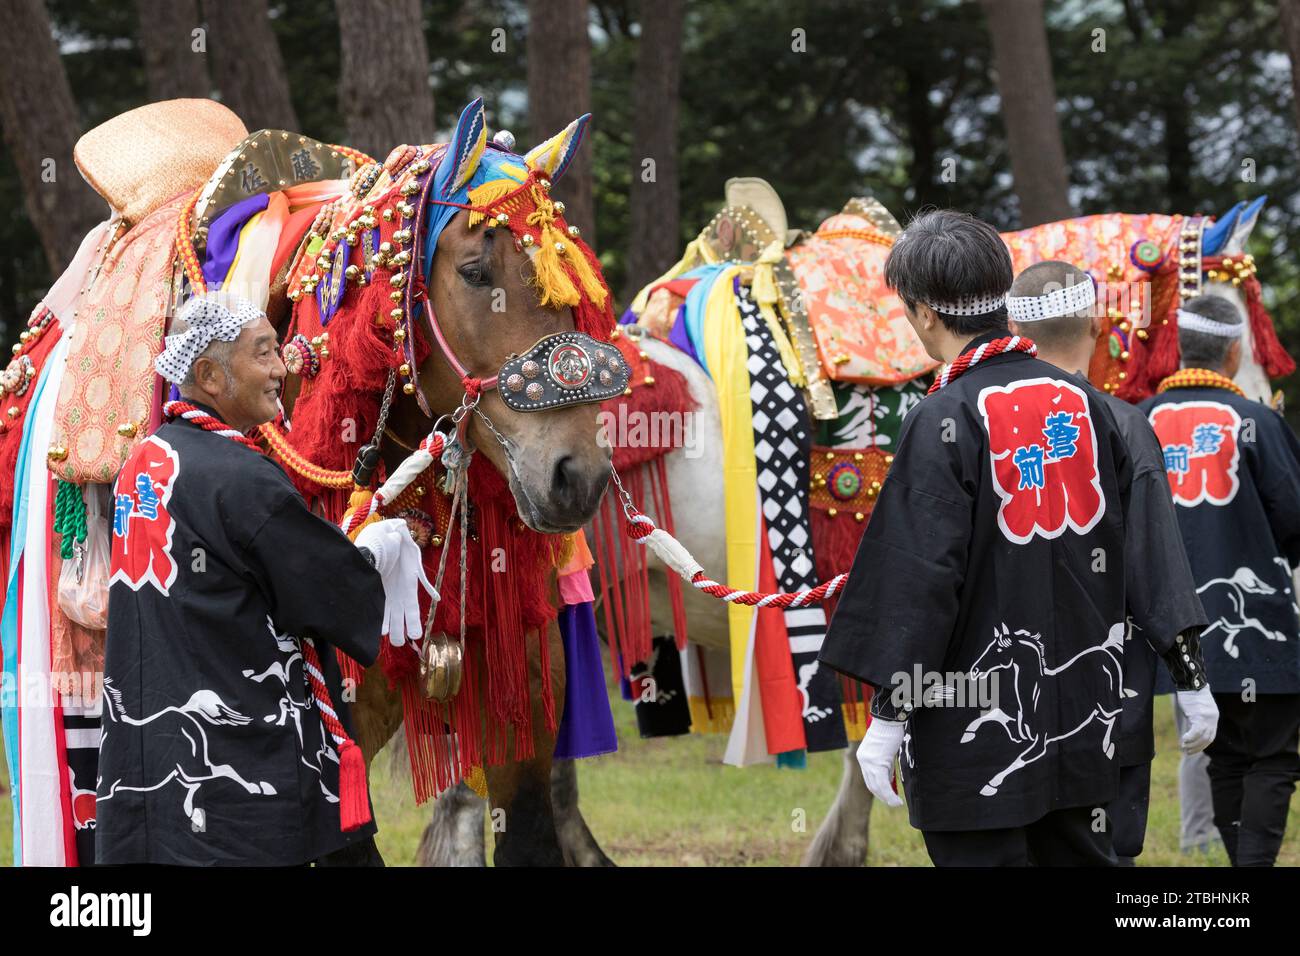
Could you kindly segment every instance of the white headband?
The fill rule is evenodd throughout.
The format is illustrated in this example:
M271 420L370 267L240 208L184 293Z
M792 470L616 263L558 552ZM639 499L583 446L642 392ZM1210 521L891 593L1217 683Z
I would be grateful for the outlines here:
M1040 296L1010 296L1006 299L1009 318L1018 322L1030 322L1072 315L1086 308L1090 308L1096 303L1096 292L1093 282L1089 280L1066 286Z
M1241 335L1243 328L1243 323L1229 324L1215 321L1195 313L1179 308L1176 313L1179 328L1225 338L1236 338Z
M212 292L196 295L187 301L176 315L176 319L189 325L183 333L166 336L164 351L155 359L154 368L165 380L178 385L186 378L193 363L208 347L214 339L226 342L235 341L243 327L263 316L264 312L251 302L229 293Z
M992 312L1001 307L1006 302L1007 297L1005 293L994 294L964 295L954 302L940 302L925 300L920 300L926 305L938 312L948 315L962 316L981 315Z

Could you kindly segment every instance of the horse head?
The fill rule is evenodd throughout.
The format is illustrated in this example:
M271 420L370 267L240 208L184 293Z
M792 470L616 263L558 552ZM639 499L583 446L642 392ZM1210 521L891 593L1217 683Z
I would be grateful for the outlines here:
M1012 665L1015 643L1006 625L1002 624L1000 629L995 627L993 640L969 669L968 676L972 681L992 671Z
M568 167L588 121L587 115L524 155L512 153L513 138L505 134L488 144L481 100L466 107L430 181L414 245L423 272L424 300L418 306L418 330L433 345L414 377L429 412L434 418L476 402L465 435L507 480L522 522L538 532L573 532L592 518L611 474L611 450L599 437L596 399L621 392L627 376L609 372L623 367L617 351L582 335L606 335L613 325L610 297L592 253L563 220L564 204L550 199L551 186Z
M1207 229L1202 236L1202 257L1223 256L1238 259L1244 255L1247 242L1257 222L1268 197L1262 196L1249 203L1239 202ZM1241 344L1242 362L1236 378L1239 385L1253 398L1266 399L1272 391L1267 374L1254 358L1250 323L1246 321ZM1247 301L1240 281L1235 278L1228 281L1206 282L1202 293L1223 297L1232 302L1244 317L1250 315Z

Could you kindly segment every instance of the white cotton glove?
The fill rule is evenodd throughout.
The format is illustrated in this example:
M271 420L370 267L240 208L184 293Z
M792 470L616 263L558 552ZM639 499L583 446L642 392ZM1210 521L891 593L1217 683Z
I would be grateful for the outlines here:
M1184 753L1195 754L1205 750L1215 739L1219 717L1219 712L1208 684L1197 690L1177 691L1178 704L1187 720L1188 729L1181 739L1181 747Z
M872 794L888 806L895 807L903 805L904 801L891 787L891 778L895 759L901 748L906 721L889 721L873 716L862 741L857 750L857 758L867 787Z
M384 588L385 600L383 631L394 646L402 646L407 637L419 638L422 633L417 585L422 585L430 595L435 593L424 572L419 548L412 538L404 519L394 518L366 526L358 535L355 544L371 551Z

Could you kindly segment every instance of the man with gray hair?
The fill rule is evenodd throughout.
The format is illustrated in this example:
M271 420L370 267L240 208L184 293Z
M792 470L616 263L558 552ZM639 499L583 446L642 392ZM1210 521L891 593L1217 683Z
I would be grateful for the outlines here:
M1227 299L1205 294L1183 304L1176 315L1183 368L1159 384L1157 395L1141 404L1158 437L1186 551L1210 626L1201 635L1206 668L1221 717L1217 736L1207 751L1215 823L1234 866L1272 866L1284 838L1291 794L1300 775L1300 627L1291 574L1300 558L1300 443L1278 413L1248 398L1232 380L1240 363L1244 323L1238 308Z
M284 370L273 329L260 309L239 297L214 293L195 296L180 310L155 369L179 388L182 399L165 405L166 423L132 449L114 485L109 615L105 661L105 707L97 789L96 862L186 865L299 865L342 851L372 849L373 825L362 756L353 738L335 648L367 666L376 659L386 617L401 642L418 623L419 551L400 518L368 526L353 544L338 528L312 513L285 473L246 433L275 416Z

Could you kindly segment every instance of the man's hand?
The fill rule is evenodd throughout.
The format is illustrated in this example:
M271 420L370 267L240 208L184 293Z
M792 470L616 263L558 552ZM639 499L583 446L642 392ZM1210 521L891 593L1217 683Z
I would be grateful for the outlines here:
M901 747L905 729L905 721L890 721L874 716L857 751L857 758L867 787L872 794L890 807L902 806L904 801L891 787L891 778L895 759Z
M1199 753L1208 747L1215 739L1219 716L1219 712L1208 684L1198 690L1177 692L1177 702L1188 722L1188 729L1181 739L1181 746L1184 753L1191 754Z
M394 646L401 646L408 637L418 639L422 632L417 585L423 586L429 595L437 595L424 572L419 546L412 539L405 519L393 518L366 526L359 534L355 542L358 547L365 547L372 553L384 587L385 601L383 632Z

